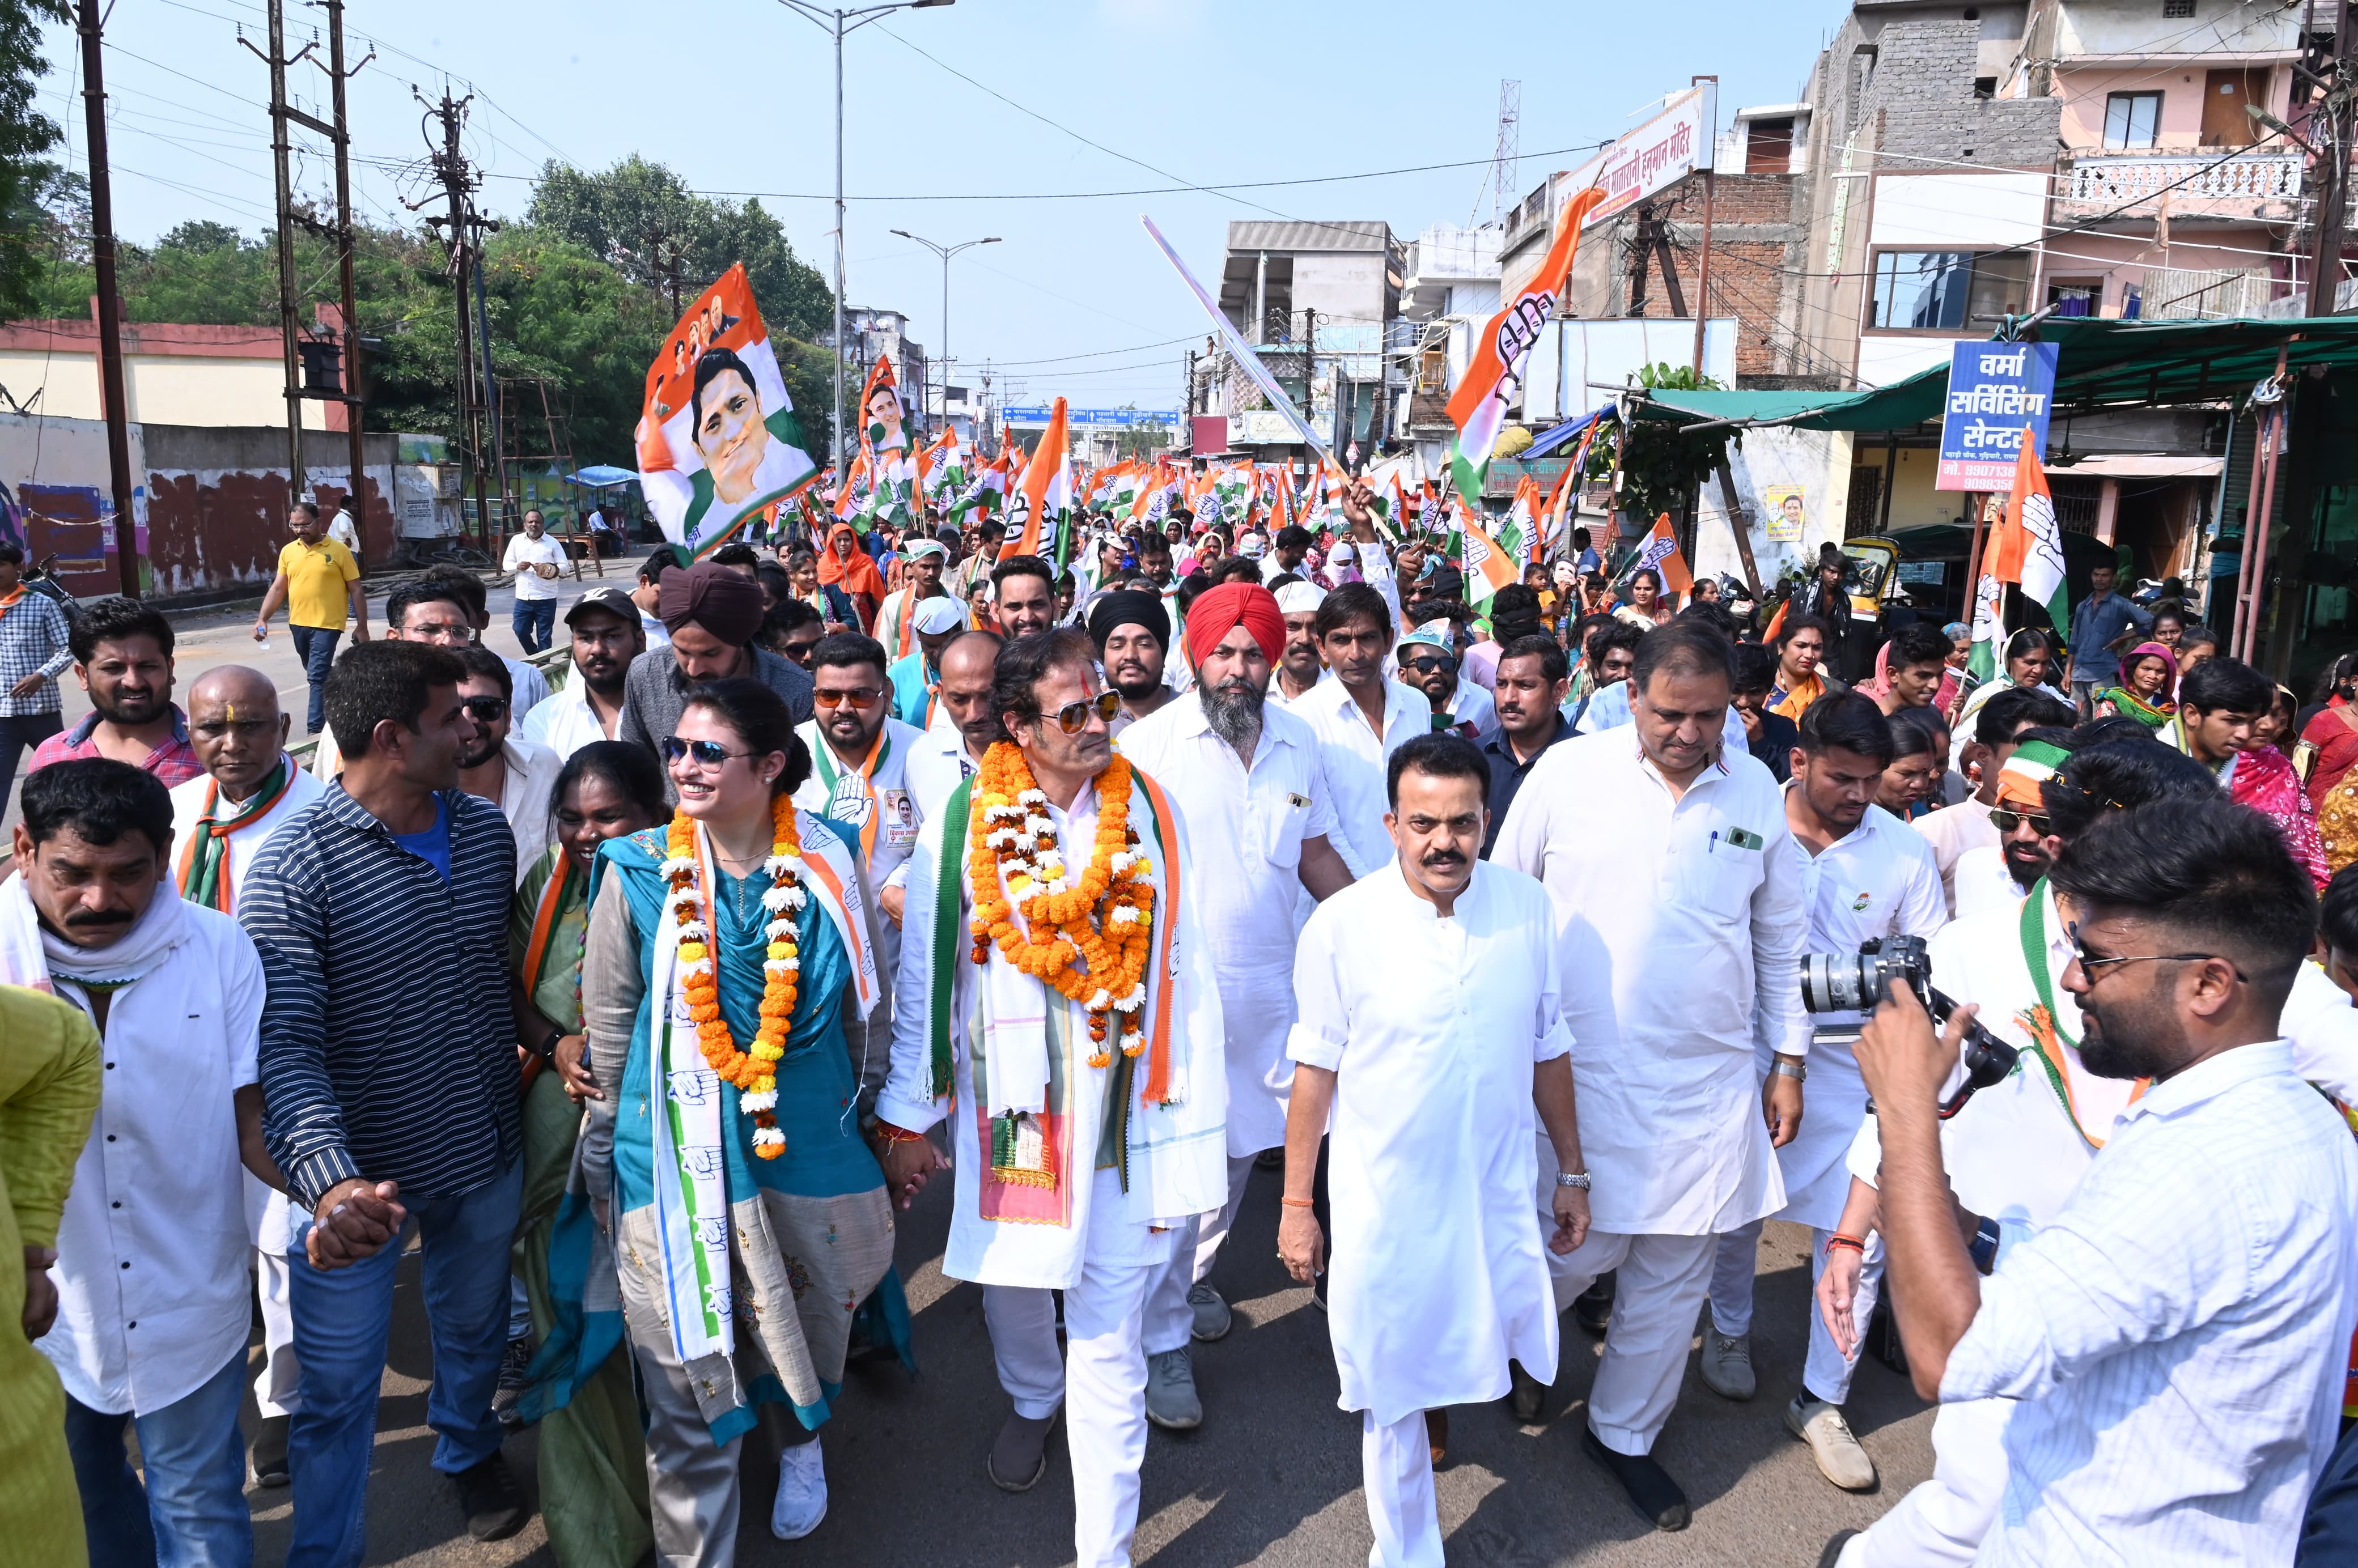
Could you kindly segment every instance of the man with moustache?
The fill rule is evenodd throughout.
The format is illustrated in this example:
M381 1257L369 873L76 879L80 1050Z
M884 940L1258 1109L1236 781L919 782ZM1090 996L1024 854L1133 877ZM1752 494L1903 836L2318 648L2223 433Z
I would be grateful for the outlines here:
M548 749L564 761L588 743L618 738L630 664L646 648L636 605L625 589L611 586L596 588L581 596L566 613L574 677L531 710L515 728L523 741Z
M892 662L907 657L914 647L914 614L923 602L931 599L950 597L942 581L947 563L947 549L936 540L913 535L903 546L909 585L888 593L879 610L875 625L877 637Z
M1220 993L1228 1082L1228 1195L1224 1209L1190 1219L1170 1260L1160 1269L1146 1303L1147 1415L1155 1424L1180 1431L1200 1425L1203 1411L1194 1383L1190 1341L1217 1341L1230 1330L1231 1312L1206 1277L1241 1206L1256 1155L1283 1144L1293 1070L1284 1045L1293 1014L1294 905L1301 893L1321 901L1352 882L1352 874L1331 841L1335 827L1315 738L1300 718L1266 702L1273 659L1284 637L1274 597L1259 584L1225 584L1198 596L1188 612L1187 651L1198 679L1194 699L1175 699L1124 734L1122 753L1164 786L1183 816L1196 863L1219 869L1196 892Z
M1325 666L1319 652L1315 625L1318 610L1328 591L1310 581L1292 582L1275 591L1286 633L1285 647L1278 662L1273 697L1282 705L1291 706L1307 696L1325 676Z
M1122 708L1109 731L1119 740L1129 728L1173 702L1176 696L1164 678L1171 628L1170 617L1158 594L1130 589L1115 589L1100 594L1089 609L1087 626L1105 670L1108 685L1121 697Z
M661 617L671 640L667 645L652 647L633 659L625 684L625 701L616 737L654 750L676 730L689 692L698 686L738 675L758 679L779 694L798 723L812 716L812 677L795 664L755 644L766 610L759 584L729 568L708 562L664 574L659 590ZM675 799L676 791L665 772L666 800Z
M2050 818L2044 805L2043 786L2073 753L2072 730L2063 727L2038 727L2018 731L2014 748L1998 770L1989 820L1998 842L1968 849L1956 859L1954 872L1954 916L1959 919L1992 909L2014 910L2046 874L2061 842L2050 830Z
M812 756L812 772L796 794L797 805L842 827L859 840L863 864L891 928L883 934L886 966L897 961L897 931L904 897L904 866L925 816L912 803L908 766L926 740L925 733L890 716L884 648L875 640L857 633L838 633L821 639L813 653L816 717L797 729Z
M546 852L552 840L552 791L565 761L550 750L514 738L511 733L510 693L504 661L486 649L472 647L458 651L468 676L460 687L462 708L474 726L473 739L460 749L460 788L500 807L517 840L518 882Z
M989 573L994 589L1000 628L1010 641L1049 629L1057 619L1057 571L1049 562L1036 556L1012 556L1001 560Z
M1005 737L990 701L994 661L1004 641L994 632L980 629L953 633L943 646L934 723L912 747L907 774L910 792L921 822L931 819L963 781L978 773L990 744Z
M77 725L43 741L34 752L31 770L65 761L103 757L130 763L157 775L168 788L198 775L203 769L189 742L185 715L172 700L174 632L164 615L135 600L110 596L83 610L69 634L75 672L92 703L93 713Z

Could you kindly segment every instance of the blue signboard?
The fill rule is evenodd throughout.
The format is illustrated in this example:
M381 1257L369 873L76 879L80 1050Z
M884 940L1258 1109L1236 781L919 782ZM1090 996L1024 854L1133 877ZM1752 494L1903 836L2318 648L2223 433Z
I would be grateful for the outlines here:
M1960 341L1953 345L1935 489L1954 491L2005 492L2011 488L2019 447L2026 427L2035 434L2037 452L2045 453L2058 360L2058 345L2040 342Z
M1175 411L1112 408L1094 409L1067 406L1066 416L1069 428L1094 427L1120 428L1136 425L1158 427L1175 427L1183 416ZM1007 424L1021 427L1045 427L1051 420L1051 406L1007 406L1002 413Z

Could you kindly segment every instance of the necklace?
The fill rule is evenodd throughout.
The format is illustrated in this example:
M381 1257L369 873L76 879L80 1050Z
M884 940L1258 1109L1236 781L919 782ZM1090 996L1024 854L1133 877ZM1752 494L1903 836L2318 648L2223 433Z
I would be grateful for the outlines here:
M665 871L670 889L666 903L678 926L677 957L684 998L698 1026L700 1051L717 1074L740 1089L740 1106L755 1121L754 1153L770 1160L784 1153L784 1137L776 1128L774 1065L782 1056L797 1000L799 935L796 915L808 900L800 886L799 832L791 796L781 795L773 803L773 852L763 864L773 880L761 903L775 916L768 925L760 1024L750 1052L739 1049L720 1011L717 982L717 934L705 890L698 887L698 825L684 814L675 816L668 830ZM718 851L707 832L705 845L718 861Z

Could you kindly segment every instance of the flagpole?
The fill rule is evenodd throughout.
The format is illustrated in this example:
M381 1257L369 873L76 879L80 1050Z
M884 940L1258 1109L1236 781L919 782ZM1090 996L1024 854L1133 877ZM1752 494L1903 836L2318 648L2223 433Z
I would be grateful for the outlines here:
M1986 492L1967 496L1968 503L1974 505L1974 524L1963 589L1963 619L1969 627L1977 616L1980 568L1987 522L1987 508L1992 498Z

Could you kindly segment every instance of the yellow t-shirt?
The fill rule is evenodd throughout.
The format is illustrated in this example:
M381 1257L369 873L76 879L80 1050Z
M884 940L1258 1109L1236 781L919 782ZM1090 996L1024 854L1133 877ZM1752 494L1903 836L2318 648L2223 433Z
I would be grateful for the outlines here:
M347 624L348 584L360 577L360 570L346 546L330 537L315 546L296 538L282 548L277 568L288 579L288 622L296 626L341 630Z

